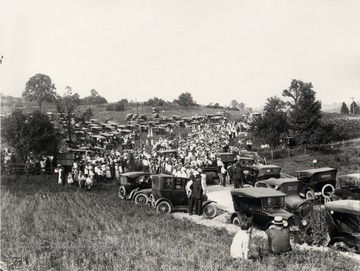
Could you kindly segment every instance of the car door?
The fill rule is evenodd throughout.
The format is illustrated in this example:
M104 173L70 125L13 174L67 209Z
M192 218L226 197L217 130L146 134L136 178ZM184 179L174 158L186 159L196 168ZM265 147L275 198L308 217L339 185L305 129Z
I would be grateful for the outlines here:
M186 182L187 179L181 178L174 178L174 187L172 199L172 203L175 205L187 205L188 203L188 197L187 197L185 188Z

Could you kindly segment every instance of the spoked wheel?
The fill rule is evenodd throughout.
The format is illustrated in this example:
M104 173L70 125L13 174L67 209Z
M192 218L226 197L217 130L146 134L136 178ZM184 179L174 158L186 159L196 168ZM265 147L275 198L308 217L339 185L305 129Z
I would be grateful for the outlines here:
M347 252L352 251L352 249L349 245L342 241L338 241L334 243L333 242L332 247L335 249L340 251Z
M214 218L217 214L217 208L216 206L212 204L209 204L205 206L203 210L203 214L205 218Z
M142 193L138 194L137 194L134 199L135 203L135 204L139 205L143 205L147 204L148 200L148 199L147 195L146 195Z
M312 190L308 190L307 192L306 190L305 198L308 199L313 199L314 200L315 199L315 195L313 191Z
M237 214L237 216L233 219L232 224L240 227L243 225L245 225L247 220L245 214Z
M170 203L166 201L163 201L159 203L156 207L156 211L162 214L167 214L171 213L172 209L171 205Z
M119 198L124 199L126 199L126 191L125 187L121 186L119 189L119 193L118 194Z

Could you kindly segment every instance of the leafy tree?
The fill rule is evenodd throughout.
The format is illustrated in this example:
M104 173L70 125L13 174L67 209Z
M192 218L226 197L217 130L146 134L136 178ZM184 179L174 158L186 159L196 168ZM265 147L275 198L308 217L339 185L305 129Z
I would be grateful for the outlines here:
M65 90L65 94L63 97L59 97L57 100L57 110L60 114L64 122L63 125L66 129L67 130L66 137L68 141L69 145L71 143L74 137L75 128L75 124L76 124L75 118L77 111L77 109L80 104L80 98L78 94L77 93L73 94L72 93L72 88L66 85Z
M47 75L41 74L37 74L32 77L29 80L26 84L25 90L22 94L22 95L25 99L26 100L30 102L32 101L36 101L39 105L40 109L42 107L41 106L44 101L52 102L56 99L56 94L54 90L56 89L54 83L53 85L51 78Z
M144 102L144 105L149 106L155 106L153 107L163 106L167 104L168 103L164 100L157 97L154 97L154 98L147 100L149 101Z
M191 94L187 92L185 93L180 94L177 100L174 100L174 103L178 104L180 106L188 107L197 105L197 104L193 99Z
M102 104L107 103L107 101L104 97L100 96L96 90L95 89L91 89L90 94L91 95L86 97L82 99L81 98L81 103L87 105L91 105Z
M50 121L47 115L39 110L35 110L32 114L26 115L20 110L15 110L11 115L2 121L2 140L11 147L15 149L15 152L18 158L25 162L31 153L36 156L41 155L52 155L56 153L59 145L59 136L54 126Z
M230 103L230 108L238 108L239 106L239 105L238 101L234 99L234 101L233 99Z
M346 102L343 102L340 110L340 113L347 114L349 114L349 110L346 104L344 103Z
M313 143L318 141L316 130L320 125L321 113L321 102L315 99L315 92L311 83L305 83L300 80L292 80L290 87L288 89L284 90L282 95L291 99L288 103L290 109L288 113L288 123L289 127L294 133L301 144Z
M285 111L286 103L279 98L275 96L267 99L267 102L264 107L264 115L255 121L251 125L255 136L264 141L264 143L270 144L272 147L276 147L280 144L280 140L283 135L287 133L287 127L286 123L287 119Z

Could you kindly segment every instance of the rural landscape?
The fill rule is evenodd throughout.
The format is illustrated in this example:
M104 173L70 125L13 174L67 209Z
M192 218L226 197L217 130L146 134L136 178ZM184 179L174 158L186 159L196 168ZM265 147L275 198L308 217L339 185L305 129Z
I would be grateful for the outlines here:
M95 0L81 1L14 0L0 2L0 236L0 271L233 271L360 271L360 15L360 0L319 0L315 1L183 0Z
M280 99L269 98L264 110L256 119L248 121L253 113L251 109L239 108L239 103L233 102L234 108L202 106L193 101L190 93L184 93L176 103L171 104L156 98L143 103L120 101L120 109L114 110L118 104L104 103L99 94L93 96L93 101L80 100L78 95L69 92L63 97L54 97L52 101L38 102L12 98L13 104L6 104L11 97L2 98L2 146L1 207L1 260L5 270L236 270L261 270L265 268L269 270L358 270L360 260L354 250L345 253L334 249L326 248L329 241L321 198L316 199L314 216L310 219L312 232L295 234L291 238L294 250L284 255L268 255L255 260L232 259L229 252L234 232L228 229L232 222L224 219L227 211L219 208L213 226L205 226L187 216L180 217L156 211L148 204L143 205L135 204L133 200L122 200L119 196L120 179L115 177L94 181L90 190L79 187L78 182L58 184L58 174L53 173L58 161L45 172L39 161L45 157L50 157L54 160L61 153L75 153L77 157L89 152L93 160L95 155L114 151L136 153L142 148L140 153L151 153L153 145L148 142L150 137L155 142L166 138L178 143L179 151L181 143L194 140L192 135L203 130L235 124L238 129L235 136L221 137L216 143L221 153L228 144L228 153L255 158L270 165L280 166L284 176L296 176L296 171L305 169L329 167L337 169L337 176L359 172L360 149L358 141L360 129L359 115L354 112L324 113L319 105L317 125L309 122L307 128L299 129L280 127L287 107L287 118L302 120L304 116L291 115L291 109ZM124 166L124 172L142 170L141 161L136 155L131 165ZM103 136L93 141L93 135L106 135L106 131L93 132L85 127L104 127L114 125L107 131L112 137ZM287 92L299 85L299 91L311 91L311 85L299 81L293 81ZM213 191L220 190L216 180L208 185L210 199ZM266 240L260 237L254 237L259 247L265 247ZM296 140L293 147L288 146L289 132ZM121 137L129 137L134 143L125 145ZM250 150L246 144L249 139L253 144ZM308 103L301 103L306 107L314 107ZM122 133L125 128L130 128L129 132ZM316 99L313 95L311 99L316 105ZM69 175L75 172L70 168ZM309 112L304 108L300 112Z

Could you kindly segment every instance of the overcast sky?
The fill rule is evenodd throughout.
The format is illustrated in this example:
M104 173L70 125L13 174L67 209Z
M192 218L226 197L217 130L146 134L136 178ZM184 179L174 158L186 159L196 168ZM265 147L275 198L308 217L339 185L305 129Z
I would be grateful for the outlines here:
M288 87L292 79L299 79L305 82L312 82L317 98L324 104L342 102L351 103L351 97L360 102L360 0L348 0L258 1L252 0L81 0L1 0L0 5L0 52L3 56L3 62L0 66L0 93L20 97L29 78L37 73L48 74L55 84L59 94L63 95L65 86L71 86L81 97L90 96L90 89L95 89L111 103L123 99L144 101L155 96L171 102L184 92L191 93L195 101L204 105L217 102L221 105L228 105L233 98L252 107L264 106L267 98L274 96L281 97L282 90Z

